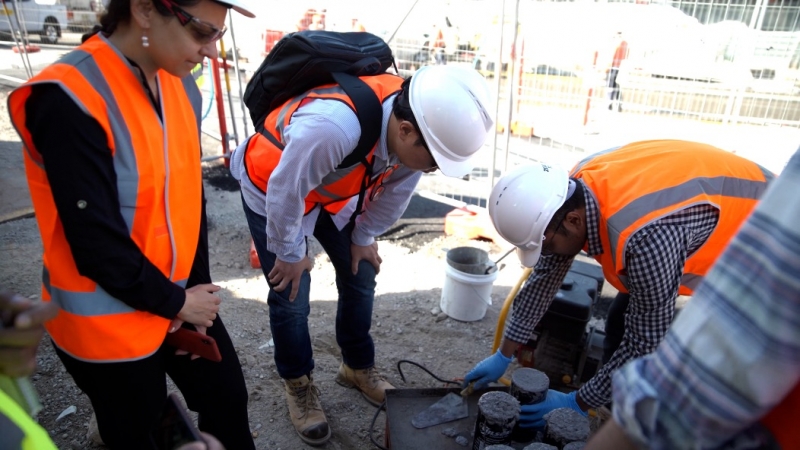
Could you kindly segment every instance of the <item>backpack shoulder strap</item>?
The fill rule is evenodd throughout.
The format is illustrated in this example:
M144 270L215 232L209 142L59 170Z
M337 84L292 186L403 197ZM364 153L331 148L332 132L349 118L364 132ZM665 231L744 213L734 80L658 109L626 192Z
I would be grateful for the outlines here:
M383 117L382 105L374 91L362 80L355 76L340 72L331 74L335 80L350 98L354 105L361 130L359 142L353 152L346 157L339 167L348 167L360 162L371 168L371 164L365 159L380 137Z
M373 172L372 163L367 160L367 156L379 139L381 132L383 116L381 101L370 87L356 76L342 73L333 73L333 78L342 88L354 104L361 131L359 142L353 152L344 159L339 167L349 167L359 162L365 166L366 171L359 194L356 207L349 221L355 221L356 217L361 214L367 189Z

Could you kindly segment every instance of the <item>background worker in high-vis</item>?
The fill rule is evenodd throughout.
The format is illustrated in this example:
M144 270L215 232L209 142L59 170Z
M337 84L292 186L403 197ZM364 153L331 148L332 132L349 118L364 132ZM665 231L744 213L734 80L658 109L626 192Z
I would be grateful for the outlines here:
M45 331L43 324L57 315L59 307L51 302L33 301L6 290L0 286L0 448L12 450L56 450L55 446L44 429L37 424L29 415L30 404L25 402L23 393L16 388L14 379L26 377L34 372L36 361L36 352ZM3 386L13 388L15 392L4 392Z
M560 167L543 164L520 167L502 177L492 191L488 204L490 217L499 234L515 246L523 265L535 268L514 300L512 313L498 352L477 364L464 378L480 387L503 376L518 346L528 341L535 327L548 308L577 254L584 251L601 263L606 280L619 291L608 312L602 369L577 391L566 394L551 389L541 404L522 406L520 421L524 427L544 425L543 415L555 408L567 407L586 415L589 409L607 404L611 399L611 375L625 362L653 351L659 344L673 320L677 295L690 295L750 213L773 177L772 173L751 161L708 145L685 141L657 140L633 143L593 155L578 163L571 173Z

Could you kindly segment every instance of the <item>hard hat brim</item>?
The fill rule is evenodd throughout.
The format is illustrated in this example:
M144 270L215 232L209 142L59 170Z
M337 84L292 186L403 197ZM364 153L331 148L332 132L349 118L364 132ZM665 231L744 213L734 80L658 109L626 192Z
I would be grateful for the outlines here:
M517 255L524 267L530 268L534 267L540 258L541 254L541 245L532 250L528 250L517 247L516 251Z
M239 0L213 0L219 3L229 7L239 13L249 18L256 18L255 14L248 9L245 5L243 1Z

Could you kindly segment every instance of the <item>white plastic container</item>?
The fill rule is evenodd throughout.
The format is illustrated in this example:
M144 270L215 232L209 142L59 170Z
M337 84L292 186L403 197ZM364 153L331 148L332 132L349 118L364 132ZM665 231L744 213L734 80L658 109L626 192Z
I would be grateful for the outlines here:
M493 283L498 275L497 269L488 274L483 273L477 274L464 272L453 267L451 263L458 265L458 261L452 261L449 257L445 269L445 281L443 286L440 307L449 317L461 321L476 321L483 318L489 305L491 305L491 295ZM475 254L479 259L481 254ZM487 268L492 266L482 265Z

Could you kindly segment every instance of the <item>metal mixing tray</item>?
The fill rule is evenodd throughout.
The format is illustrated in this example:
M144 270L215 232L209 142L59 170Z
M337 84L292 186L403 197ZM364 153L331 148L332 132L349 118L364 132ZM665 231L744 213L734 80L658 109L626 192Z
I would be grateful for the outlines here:
M477 419L478 410L477 403L482 394L491 391L508 391L508 387L494 387L474 391L467 399L469 416L466 418L421 429L415 428L411 422L413 417L439 400L450 392L459 393L461 388L396 389L386 390L386 419L385 446L392 450L421 450L426 449L449 450L458 450L471 449L475 424ZM441 433L447 429L455 429L458 435L464 436L468 441L467 447L457 444L455 436L451 437Z

